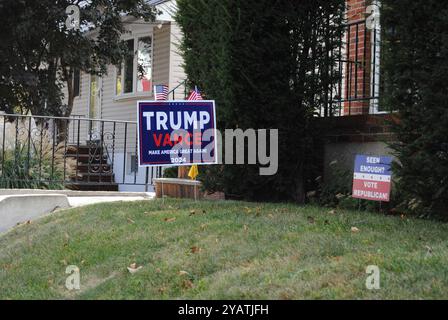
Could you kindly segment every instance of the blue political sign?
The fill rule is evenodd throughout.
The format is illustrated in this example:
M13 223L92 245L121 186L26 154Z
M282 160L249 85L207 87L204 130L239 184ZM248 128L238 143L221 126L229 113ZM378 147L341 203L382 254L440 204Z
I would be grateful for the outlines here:
M355 160L355 164L353 182L353 192L352 194L354 198L377 201L384 202L390 201L392 174L391 169L392 161L392 157L379 156L357 155Z
M141 101L137 102L138 120L138 132L139 166L147 166L183 165L202 164L217 164L216 118L215 101L200 100L202 101Z

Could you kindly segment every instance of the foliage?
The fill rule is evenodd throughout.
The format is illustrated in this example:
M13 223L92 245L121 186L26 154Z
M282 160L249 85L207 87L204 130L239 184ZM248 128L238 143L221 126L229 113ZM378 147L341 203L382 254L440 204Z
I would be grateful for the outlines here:
M46 131L42 131L40 136L36 140L31 139L31 146L28 145L28 140L25 139L25 135L15 143L15 148L2 151L2 158L0 176L0 188L15 189L63 189L65 180L75 175L76 169L76 160L65 157L66 151L66 146L62 143L53 145L53 141Z
M326 101L329 88L340 76L335 68L335 61L338 57L336 52L330 60L328 53L339 46L342 32L342 20L345 2L341 0L325 1L269 1L243 0L225 1L179 0L177 20L184 34L182 49L185 61L185 69L190 81L200 86L209 98L217 101L218 128L222 129L279 129L279 148L280 160L278 173L274 176L260 176L258 165L226 165L207 168L207 172L202 174L205 186L216 191L223 191L232 197L250 199L291 199L301 202L305 201L305 191L313 176L316 160L317 131L311 121L315 113Z
M310 202L318 204L322 206L351 210L377 211L389 208L387 204L379 204L378 202L356 199L352 197L353 171L345 167L336 161L334 161L330 163L331 173L324 182L320 176L317 180L317 188L316 192L311 192Z
M145 0L92 0L88 1L70 0L55 1L51 0L5 0L0 3L0 17L3 27L0 49L0 103L2 110L9 112L19 111L25 113L30 110L34 114L60 116L69 116L73 106L74 93L72 80L75 69L94 74L106 74L108 64L118 64L127 52L126 47L119 37L127 30L122 18L126 14L150 20L154 18L154 11ZM70 5L80 5L80 30L68 30L66 23L67 18L66 9ZM63 95L61 90L64 83L68 90L67 105L62 104Z
M163 178L177 178L178 176L178 168L176 167L168 167L170 168L165 168L163 171Z
M397 186L403 199L402 208L423 215L447 215L448 201L448 39L448 5L447 1L427 0L400 0L394 1L388 0L383 2L382 22L384 33L383 68L385 72L385 102L388 108L398 111L393 128L398 142L391 145L397 157L393 172L397 177Z

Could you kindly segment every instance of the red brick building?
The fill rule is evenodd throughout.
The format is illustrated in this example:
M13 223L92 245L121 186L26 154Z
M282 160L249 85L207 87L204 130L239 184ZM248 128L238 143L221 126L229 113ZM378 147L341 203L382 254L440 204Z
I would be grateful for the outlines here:
M367 0L347 0L347 32L345 38L345 42L343 56L343 81L342 104L340 114L345 116L349 115L372 114L379 113L380 111L378 104L379 84L380 36L379 13L377 1Z

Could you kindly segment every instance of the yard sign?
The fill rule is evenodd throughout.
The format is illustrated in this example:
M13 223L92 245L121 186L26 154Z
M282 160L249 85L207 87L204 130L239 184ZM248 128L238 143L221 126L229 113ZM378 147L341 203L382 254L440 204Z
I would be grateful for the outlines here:
M353 184L353 197L355 198L362 199L385 202L390 202L391 182L391 168L392 158L390 157L376 156L356 155Z
M137 102L138 123L139 166L152 166L206 164L217 164L216 121L215 102L206 100L200 101L183 101L141 101Z

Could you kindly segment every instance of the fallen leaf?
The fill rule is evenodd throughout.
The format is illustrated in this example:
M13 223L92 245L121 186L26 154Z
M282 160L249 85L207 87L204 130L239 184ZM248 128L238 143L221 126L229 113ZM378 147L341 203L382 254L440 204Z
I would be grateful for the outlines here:
M127 221L132 224L135 224L135 221L129 218L127 218Z
M174 218L165 218L164 221L166 222L170 222L168 223L176 221L176 218L172 217Z
M331 257L332 260L339 262L340 261L342 257L338 256Z
M358 233L361 231L356 227L352 227L351 230L352 233Z
M181 276L184 276L190 274L186 271L183 270L179 271L179 273L177 273Z
M194 247L191 247L191 253L196 254L194 253L199 253L202 249L196 246L192 246Z
M316 196L317 194L317 192L315 191L312 191L308 192L306 196L308 197L306 198L312 198Z
M17 226L30 225L31 223L31 222L29 219L28 221L20 222L16 224Z
M143 268L143 266L137 266L137 264L136 263L132 263L128 268L127 266L128 271L132 274L134 274Z
M193 288L194 285L193 285L192 281L188 280L184 280L182 284L182 287L185 289L189 289Z

